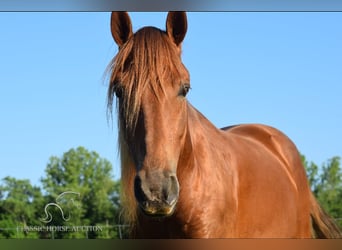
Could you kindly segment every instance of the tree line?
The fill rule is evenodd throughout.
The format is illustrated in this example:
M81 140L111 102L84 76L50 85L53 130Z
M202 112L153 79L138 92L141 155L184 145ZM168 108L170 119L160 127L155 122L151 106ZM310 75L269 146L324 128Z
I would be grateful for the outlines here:
M127 229L120 219L120 180L114 180L112 174L113 169L111 164L108 160L101 158L97 152L88 150L83 147L79 147L65 152L61 157L51 156L45 170L45 175L40 181L42 186L33 186L28 179L18 179L8 176L3 178L0 183L0 238L39 238L43 239L60 238L103 238L112 239L125 237ZM312 191L325 210L342 226L342 171L340 163L340 157L334 157L328 160L320 167L316 163L308 162L303 155L302 159Z
M115 238L119 237L117 229L112 226L120 223L119 216L120 207L119 198L120 180L113 180L111 163L107 160L102 158L94 151L90 152L82 146L64 153L61 158L54 156L50 158L45 170L45 176L40 181L42 187L32 186L29 180L21 180L11 177L3 177L0 187L0 238Z

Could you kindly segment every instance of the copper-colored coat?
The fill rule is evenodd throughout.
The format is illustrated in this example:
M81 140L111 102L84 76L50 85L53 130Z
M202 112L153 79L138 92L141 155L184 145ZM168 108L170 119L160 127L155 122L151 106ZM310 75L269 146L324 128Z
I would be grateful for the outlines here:
M119 137L122 172L122 194L123 216L126 222L132 226L132 237L147 238L233 238L275 237L279 238L342 237L338 228L320 207L311 193L298 151L290 139L275 128L258 124L239 125L218 129L188 102L185 97L189 87L190 79L189 74L180 59L181 45L186 33L187 27L186 14L179 12L170 12L167 17L166 32L152 27L145 27L133 34L130 18L126 12L112 12L111 29L113 37L120 49L111 65L111 81L108 93L109 106L111 110L114 93L118 96Z

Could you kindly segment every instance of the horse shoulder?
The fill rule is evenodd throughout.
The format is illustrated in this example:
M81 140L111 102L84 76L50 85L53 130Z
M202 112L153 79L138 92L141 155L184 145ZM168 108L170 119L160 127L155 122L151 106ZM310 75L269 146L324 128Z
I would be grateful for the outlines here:
M300 154L296 146L293 142L289 137L279 130L270 126L265 125L261 124L244 124L242 125L237 125L223 128L224 133L228 136L239 138L236 140L252 141L261 148L265 149L280 161L284 167L289 176L292 180L293 184L298 188L306 191L307 187L306 175L305 170L302 164Z
M258 124L242 124L223 128L222 130L226 137L233 141L235 146L235 155L241 154L236 162L239 162L239 166L235 166L239 169L239 178L240 188L253 186L253 189L244 189L240 195L247 195L248 199L253 199L254 195L250 196L250 192L254 193L254 189L264 186L266 189L262 188L264 196L268 196L268 199L274 198L273 203L268 205L273 208L265 214L261 210L259 217L267 215L277 210L279 214L284 213L282 221L274 218L276 223L279 223L279 234L280 236L281 230L287 231L287 217L289 216L295 220L300 221L309 216L309 189L304 168L301 162L300 155L294 143L283 133L277 129L266 125ZM292 229L293 232L307 231L308 225L299 222L298 226L303 228ZM298 213L290 216L291 210ZM264 236L271 236L265 231ZM262 197L256 198L260 201L264 199ZM247 217L247 222L252 219ZM246 210L244 214L250 214ZM267 179L270 183L266 184ZM278 190L276 193L272 190ZM252 212L257 213L257 211Z

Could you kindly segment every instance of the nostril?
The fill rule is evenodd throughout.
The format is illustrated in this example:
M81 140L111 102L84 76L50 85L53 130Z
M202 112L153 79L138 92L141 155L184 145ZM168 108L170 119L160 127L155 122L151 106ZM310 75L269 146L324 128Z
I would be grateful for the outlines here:
M143 191L142 186L142 182L140 177L138 176L137 175L134 181L134 190L135 196L137 200L138 201L144 203L142 202L146 202L147 199L145 193Z
M163 198L164 202L165 202L170 206L171 206L178 200L178 196L174 194L172 194L168 193L170 194L165 194Z
M163 194L164 199L169 205L173 205L178 199L179 193L179 184L177 178L178 177L171 175L173 176L170 176L168 188Z
M179 184L176 176L170 176L170 189L171 193L174 193L178 195L179 191Z
M169 205L171 206L172 205L177 202L178 198L178 194L172 193L170 193L170 194L166 196L164 201Z
M136 187L140 187L141 189L141 182L142 184L141 179L139 176L136 176L134 180L134 186Z

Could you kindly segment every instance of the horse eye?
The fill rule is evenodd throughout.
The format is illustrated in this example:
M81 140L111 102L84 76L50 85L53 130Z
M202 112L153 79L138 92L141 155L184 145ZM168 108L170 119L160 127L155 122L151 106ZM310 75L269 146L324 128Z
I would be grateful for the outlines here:
M114 89L115 94L117 98L121 98L123 93L123 89L122 86L121 86L118 84L117 83Z
M185 97L189 91L191 89L190 84L183 84L181 87L181 89L180 94Z

